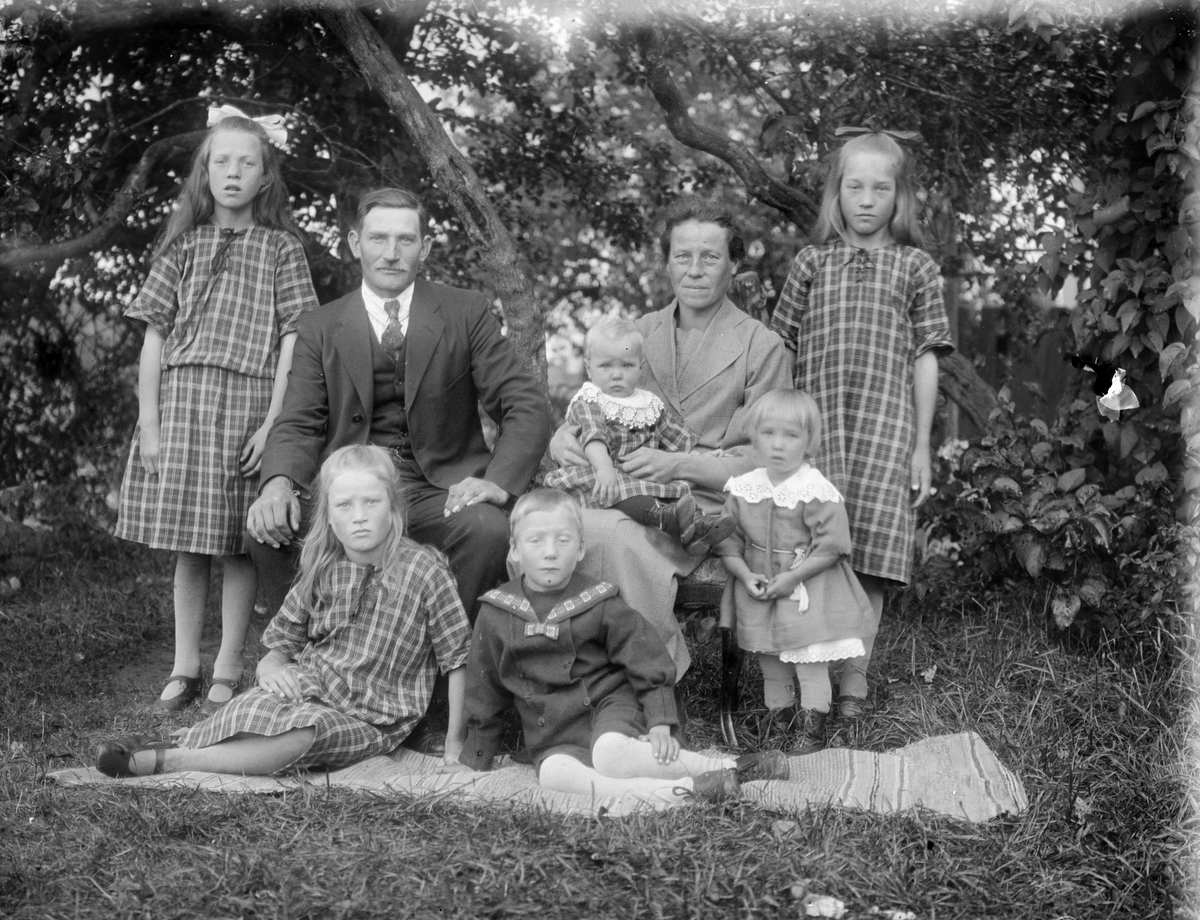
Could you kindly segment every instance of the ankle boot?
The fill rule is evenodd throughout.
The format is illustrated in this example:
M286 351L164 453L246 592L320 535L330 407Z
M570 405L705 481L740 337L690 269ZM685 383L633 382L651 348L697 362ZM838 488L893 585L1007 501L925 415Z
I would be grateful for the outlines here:
M706 555L719 543L732 534L736 527L736 521L732 516L722 513L700 513L693 518L693 531L691 539L683 541L684 549L689 555L698 556Z
M791 749L789 753L800 755L811 753L825 749L826 743L826 724L828 713L820 712L813 710L800 710L797 714L798 720L802 722L800 734L795 745Z
M652 513L659 529L676 539L685 545L693 539L695 530L696 505L693 497L688 494L673 502L657 501Z
M796 708L793 704L783 708L770 710L759 720L759 744L762 748L769 745L783 749L787 749L793 732L799 725Z

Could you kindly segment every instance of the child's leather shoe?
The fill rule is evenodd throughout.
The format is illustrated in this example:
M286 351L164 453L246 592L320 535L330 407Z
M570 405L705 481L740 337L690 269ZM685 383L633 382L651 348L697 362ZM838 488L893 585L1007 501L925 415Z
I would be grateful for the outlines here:
M695 516L690 539L684 540L684 549L690 556L705 556L719 543L733 533L737 525L736 520L730 515L722 513L702 513Z
M712 802L721 802L737 798L740 793L740 788L737 771L733 769L725 769L703 773L692 777L693 788L689 790L684 787L675 787L676 794L690 796Z
M175 746L172 742L164 741L156 737L147 735L132 735L106 741L100 744L97 749L96 767L101 773L114 778L132 777L138 775L130 767L133 756L144 750L153 749L156 753L156 760L152 775L163 772L165 750Z
M181 711L191 704L199 697L202 687L202 674L198 674L194 677L178 674L169 677L167 683L164 688L174 682L180 682L183 686L182 692L168 699L157 698L152 707L154 712L163 713L172 713Z
M802 728L796 744L792 747L789 753L799 755L813 753L824 749L826 745L826 724L829 713L812 710L801 710L798 715L802 720Z
M739 782L745 782L771 780L787 780L790 775L790 767L786 755L781 750L768 750L759 752L745 754L738 757L736 763L736 771Z

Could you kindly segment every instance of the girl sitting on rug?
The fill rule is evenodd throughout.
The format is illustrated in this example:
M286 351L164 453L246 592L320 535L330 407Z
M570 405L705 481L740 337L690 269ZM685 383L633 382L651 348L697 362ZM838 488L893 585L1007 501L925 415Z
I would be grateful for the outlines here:
M339 768L397 748L427 709L438 665L448 675L451 710L445 758L456 763L462 735L461 714L471 627L442 554L403 536L402 492L390 455L380 447L352 445L332 453L319 473L312 529L302 548L299 578L261 639L270 652L258 663L256 688L240 696L210 718L181 733L178 747L142 735L107 741L98 747L97 769L112 777L186 771L268 775L288 768Z
M788 762L779 750L734 757L708 757L681 749L671 730L677 723L674 695L675 667L663 643L642 616L621 601L615 586L575 572L583 553L581 508L571 496L557 490L537 489L520 498L512 511L510 561L521 573L515 580L482 596L467 673L466 737L460 763L474 769L489 770L496 752L504 712L514 704L522 722L525 743L535 765L541 787L552 791L601 797L629 795L660 808L700 797L716 800L735 794L740 780L788 778Z
M826 722L832 699L829 663L862 655L865 641L875 635L878 623L868 598L850 566L851 541L845 504L836 488L805 460L821 441L821 417L815 401L804 391L780 389L765 394L751 407L746 420L753 444L767 466L728 480L726 509L738 522L737 532L716 549L731 576L739 645L757 655L764 679L764 695L771 719L786 736L795 723L800 733L790 753L805 754L825 748ZM794 678L800 684L800 713L795 708Z
M566 424L579 432L578 438L589 465L571 465L547 474L544 485L568 492L587 508L615 508L639 523L660 529L678 540L690 555L704 556L733 530L733 521L723 514L706 514L698 509L687 481L658 482L634 477L621 469L622 458L642 447L687 453L695 446L696 438L656 394L639 388L643 358L643 336L631 321L617 317L605 317L591 327L585 341L585 356L590 382L584 383L567 408Z

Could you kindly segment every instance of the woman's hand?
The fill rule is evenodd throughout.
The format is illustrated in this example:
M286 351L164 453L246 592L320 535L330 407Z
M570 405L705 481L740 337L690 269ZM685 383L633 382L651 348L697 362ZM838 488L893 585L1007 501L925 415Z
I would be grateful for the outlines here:
M671 734L670 725L657 725L650 728L647 736L652 750L653 757L661 764L665 764L673 762L678 758L680 747L678 740Z
M239 455L240 471L244 478L249 478L258 474L261 468L261 463L267 436L272 424L264 422L251 436L244 445Z
M916 494L913 503L914 508L919 507L932 493L932 469L930 448L926 445L916 447L913 452L911 460L911 479L912 489Z
M565 423L554 434L550 442L550 450L552 458L560 467L569 466L587 466L589 462L584 452L583 446L575 435Z
M599 469L595 471L596 483L593 492L594 496L604 507L608 507L615 503L619 496L619 478L616 470L611 466L605 469Z
M144 470L151 475L156 475L159 469L160 447L160 427L158 419L154 419L151 423L140 423L139 434L139 457Z
M302 699L302 691L300 683L291 663L272 653L261 659L256 669L256 677L259 687L266 691L298 703Z
M627 474L639 479L661 483L667 483L679 478L676 469L682 454L645 447L641 447L624 456L620 465L621 470Z

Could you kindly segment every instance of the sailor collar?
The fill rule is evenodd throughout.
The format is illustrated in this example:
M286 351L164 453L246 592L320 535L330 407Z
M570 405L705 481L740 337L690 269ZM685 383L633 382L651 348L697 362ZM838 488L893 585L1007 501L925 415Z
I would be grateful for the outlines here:
M558 639L559 624L596 606L606 599L618 595L618 590L614 585L604 582L597 582L579 591L565 596L551 609L544 622L539 622L537 615L527 598L521 592L511 590L506 586L489 591L482 597L482 601L509 612L526 622L524 631L526 636L543 635L550 639Z

